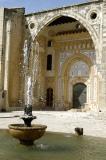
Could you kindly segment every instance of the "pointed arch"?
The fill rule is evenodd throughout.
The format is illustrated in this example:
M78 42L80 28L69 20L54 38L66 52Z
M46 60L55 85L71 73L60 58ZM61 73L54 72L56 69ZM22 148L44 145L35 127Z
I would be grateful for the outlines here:
M44 18L43 23L44 21L43 25L40 25L40 26L35 35L34 34L34 39L38 36L39 32L46 26L52 22L56 19L62 16L66 16L77 20L78 21L86 28L92 39L95 47L95 51L97 47L95 46L98 46L99 42L98 44L98 37L96 32L92 26L88 23L89 22L85 20L87 19L85 19L80 15L79 14L72 11L71 12L67 12L63 11L62 13L58 13L49 15Z

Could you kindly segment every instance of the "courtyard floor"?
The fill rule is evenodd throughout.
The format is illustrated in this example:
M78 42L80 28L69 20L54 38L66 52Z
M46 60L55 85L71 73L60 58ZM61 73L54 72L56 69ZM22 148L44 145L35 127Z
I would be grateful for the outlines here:
M32 123L43 124L47 125L47 131L58 132L63 132L68 134L73 133L71 134L75 134L75 133L74 129L77 127L82 127L84 130L84 135L86 135L98 137L102 137L106 138L106 110L100 112L98 111L81 112L65 111L33 111L33 115L38 117L34 120L33 121ZM23 122L19 117L23 115L23 111L14 111L12 112L0 113L0 129L7 129L9 124L14 123L23 123Z

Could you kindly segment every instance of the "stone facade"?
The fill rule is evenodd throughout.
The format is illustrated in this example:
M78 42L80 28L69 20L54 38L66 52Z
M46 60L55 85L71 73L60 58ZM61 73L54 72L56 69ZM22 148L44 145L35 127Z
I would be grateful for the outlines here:
M0 9L0 14L1 27L0 34L0 110L7 109L5 110L19 109L23 106L24 102L24 88L23 65L23 49L26 39L30 47L29 56L29 71L34 78L33 95L33 109L43 109L66 110L74 108L86 110L91 109L99 108L104 108L106 103L106 60L105 56L106 48L106 2L101 0L86 3L39 12L26 15L24 13L24 8L16 9ZM32 74L36 73L32 71L37 69L35 68L39 68L35 75ZM33 64L36 62L36 64L33 69Z

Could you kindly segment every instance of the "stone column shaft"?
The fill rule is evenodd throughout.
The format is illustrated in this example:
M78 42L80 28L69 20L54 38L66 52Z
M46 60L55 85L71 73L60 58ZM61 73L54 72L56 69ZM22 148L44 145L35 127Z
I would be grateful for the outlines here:
M6 108L9 107L8 96L8 88L9 74L9 63L10 49L10 41L11 27L11 22L12 21L8 20L6 26L6 43L5 58L5 64L4 79L4 89L6 93L5 97L6 95L5 100L5 106Z
M4 64L2 63L4 63L3 59L4 61L3 57L4 59L3 54L3 42L4 36L3 38L4 34L3 35L4 31L3 33L4 27L4 10L2 7L0 10L0 91L4 90L3 89L3 70Z

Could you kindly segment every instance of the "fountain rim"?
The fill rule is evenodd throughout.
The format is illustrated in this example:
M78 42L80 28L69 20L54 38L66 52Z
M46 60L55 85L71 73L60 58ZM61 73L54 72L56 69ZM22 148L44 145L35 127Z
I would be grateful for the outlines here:
M46 129L48 127L46 125L38 124L32 124L31 127L26 126L23 124L10 124L8 125L9 129L22 130L35 130L42 129Z
M27 119L32 118L33 119L37 119L37 117L32 115L26 115L28 114L20 116L21 119L26 118Z

